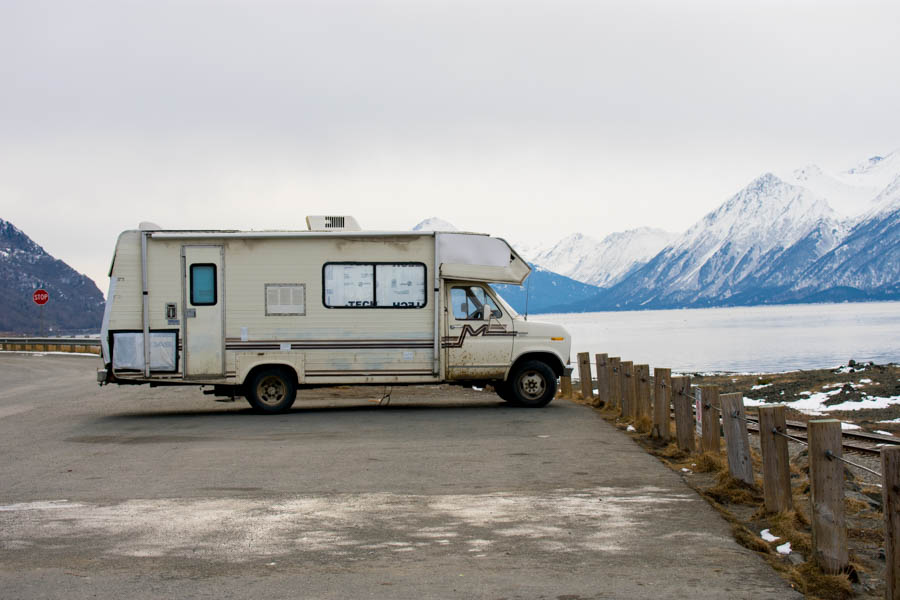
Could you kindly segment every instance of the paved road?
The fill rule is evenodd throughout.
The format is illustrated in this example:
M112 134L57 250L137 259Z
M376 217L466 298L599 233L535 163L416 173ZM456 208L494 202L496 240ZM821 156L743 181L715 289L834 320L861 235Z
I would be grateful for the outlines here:
M558 401L539 411L506 407L494 395L456 388L395 388L388 406L378 406L382 388L342 388L305 392L289 415L255 416L243 402L219 405L193 388L98 387L93 382L94 357L0 353L0 598L22 598L416 598L791 598L792 590L757 557L733 542L727 524L668 470L584 406Z

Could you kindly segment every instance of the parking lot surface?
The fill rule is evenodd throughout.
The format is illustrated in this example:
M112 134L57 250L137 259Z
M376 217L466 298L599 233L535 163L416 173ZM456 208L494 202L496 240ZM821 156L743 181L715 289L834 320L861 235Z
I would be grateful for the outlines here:
M543 409L516 409L487 392L441 386L395 387L386 403L382 387L302 390L292 411L277 416L255 415L244 401L217 403L196 388L96 387L97 358L0 352L0 598L411 598L558 599L619 598L799 598L760 558L733 542L728 525L674 474L586 407L558 400Z

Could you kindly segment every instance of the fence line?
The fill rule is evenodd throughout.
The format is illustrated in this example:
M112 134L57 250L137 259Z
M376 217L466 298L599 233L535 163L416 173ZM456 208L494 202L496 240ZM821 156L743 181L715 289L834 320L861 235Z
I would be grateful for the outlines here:
M841 421L830 419L811 420L808 425L808 442L787 434L786 410L784 405L758 406L759 421L747 418L742 393L721 394L716 385L692 386L690 376L672 377L670 368L655 368L651 395L649 366L596 353L597 393L593 394L589 354L579 358L582 395L602 406L620 409L620 417L633 421L652 414L650 437L664 441L671 439L671 408L675 417L675 439L680 450L695 452L695 436L700 438L700 452L721 452L720 427L724 432L729 475L747 485L756 486L749 446L748 421L758 425L762 458L762 489L766 513L776 513L793 508L788 447L788 441L808 445L812 542L812 560L826 573L844 573L849 567L846 520L844 514L844 463L882 478L887 599L900 600L900 446L880 448L882 473L843 458Z

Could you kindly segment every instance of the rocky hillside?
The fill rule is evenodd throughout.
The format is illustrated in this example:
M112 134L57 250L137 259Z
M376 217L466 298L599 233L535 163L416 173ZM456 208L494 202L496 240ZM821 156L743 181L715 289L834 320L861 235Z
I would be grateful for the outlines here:
M50 300L43 308L43 328L45 334L90 333L99 331L105 302L103 295L92 280L74 270L65 263L49 255L45 250L12 224L0 218L0 333L38 335L40 326L40 309L32 300L33 291L41 287L50 293Z

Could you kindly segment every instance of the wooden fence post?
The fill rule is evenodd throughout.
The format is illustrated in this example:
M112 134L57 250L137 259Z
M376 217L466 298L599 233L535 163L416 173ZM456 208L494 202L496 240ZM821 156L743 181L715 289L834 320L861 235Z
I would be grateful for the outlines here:
M900 447L881 447L881 463L883 479L882 491L883 501L882 507L885 523L884 527L886 596L887 600L900 600Z
M623 415L627 418L635 419L636 415L636 393L633 361L624 361L620 363L623 380Z
M573 398L573 394L571 378L572 368L564 368L564 374L560 378L560 389L562 398L571 399Z
M676 438L679 450L693 452L695 448L694 439L694 425L692 409L693 399L691 392L691 379L690 376L672 378L672 401L675 413Z
M667 443L670 438L670 405L672 385L671 369L667 368L654 368L654 377L653 414L653 426L651 432L651 437L656 437Z
M844 511L843 471L845 465L835 457L842 457L841 428L840 421L832 419L810 420L808 426L810 485L810 497L812 509L812 526L813 556L822 570L831 574L839 573L847 567L849 562Z
M732 477L750 485L755 485L752 462L750 453L749 438L742 393L729 393L720 395L721 412L723 427L725 433L729 472Z
M701 440L701 452L719 452L720 448L719 405L719 388L715 385L700 386L701 398L701 425L702 429Z
M579 378L582 396L584 400L589 401L593 399L593 389L590 362L590 354L586 352L577 353Z
M620 357L608 357L610 384L610 401L612 405L621 408L623 403L621 392L621 374Z
M651 417L651 395L650 372L649 365L641 364L634 366L634 370L636 394L637 401L636 406L636 417Z
M610 372L608 359L608 355L604 353L595 355L595 359L597 375L597 383L599 403L605 406L611 405L610 390Z
M759 432L763 463L763 488L766 512L775 513L791 509L793 505L790 480L789 459L787 439L781 435L777 435L775 431L786 433L785 407L781 405L774 406L760 406L758 410L759 416Z

